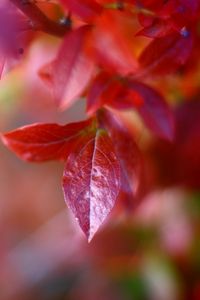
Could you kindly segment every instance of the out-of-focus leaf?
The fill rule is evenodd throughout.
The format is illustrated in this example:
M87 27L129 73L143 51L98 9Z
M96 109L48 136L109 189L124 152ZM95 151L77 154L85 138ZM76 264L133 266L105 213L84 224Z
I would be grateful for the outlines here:
M5 65L6 63L6 70L9 70L15 66L19 61L24 51L28 45L33 35L30 29L30 23L27 17L25 16L18 10L8 1L4 1L2 0L0 4L0 78L4 70Z
M67 10L71 13L82 19L82 20L87 22L92 20L97 14L101 12L101 7L96 1L88 0L82 0L84 1L78 0L62 0L60 1Z
M87 112L90 116L92 114L104 104L103 97L102 95L104 91L106 91L110 83L111 78L108 73L102 72L101 73L97 75L95 79L93 81L89 89L87 97Z
M79 145L74 153L69 156L64 170L63 179L63 186L64 196L67 204L70 208L78 221L81 228L87 237L89 242L92 238L113 207L115 203L120 187L120 167L111 141L106 132L102 130L98 130L95 137L91 139L85 144Z
M134 25L129 17L125 15L125 16L118 11L107 11L100 15L96 20L94 28L93 28L91 37L88 43L89 47L88 47L92 57L96 60L96 62L102 66L108 71L125 75L135 73L138 66L138 63L135 57L134 49L135 45L131 37L131 34L133 37L133 27Z
M119 118L111 112L107 110L103 110L98 113L100 124L106 128L109 133L113 143L115 151L119 160L121 168L121 184L120 195L127 204L129 209L136 205L135 201L135 197L138 191L142 178L142 173L143 163L141 154L134 140L134 138L129 132L123 125Z
M180 184L190 188L199 189L200 185L200 158L199 154L200 144L200 104L198 100L192 101L188 101L177 107L175 112L176 122L176 136L175 140L173 144L169 143L166 141L159 141L153 146L153 150L149 151L151 153L154 160L154 165L157 166L158 177L158 181L162 181L162 184L169 185Z
M141 116L147 127L160 137L165 139L172 140L174 136L174 119L173 114L169 106L166 102L162 95L152 88L143 83L134 81L129 81L129 88L135 92L132 95L133 103L135 108ZM137 94L143 99L143 104L141 100L140 105L135 105L134 97L138 97Z
M128 110L132 109L137 110L147 127L152 131L158 136L165 139L172 140L174 135L174 121L173 114L170 108L161 94L160 95L157 91L143 83L136 81L132 80L128 80L124 82L117 80L113 80L107 83L107 86L104 82L104 78L99 78L102 80L97 80L94 85L94 89L96 89L97 93L91 93L89 100L90 107L90 111L94 111L102 106L107 105L115 109L120 110Z
M1 78L4 67L5 63L5 58L3 54L4 53L0 53L0 80Z
M84 50L84 44L87 37L88 32L91 28L88 26L83 26L79 28L72 31L68 33L64 39L56 58L52 63L49 63L43 67L45 68L39 71L39 75L52 86L54 96L56 101L60 107L65 108L69 107L82 93L86 87L90 80L93 73L94 67L94 63L85 55Z
M161 74L165 74L173 72L177 70L180 66L185 64L191 53L193 43L193 39L191 33L186 36L182 36L181 34L172 34L164 37L158 38L154 40L144 49L139 58L140 65L144 69L146 73Z
M150 26L145 27L136 34L138 37L139 35L148 37L153 38L160 38L165 36L173 32L173 28L171 23L169 22L163 21L158 19L153 22L153 24L148 25Z
M84 143L91 135L90 130L90 126L92 122L91 118L90 120L74 123L68 124L63 126L56 124L35 124L27 126L22 127L15 130L7 133L1 136L3 143L10 149L18 155L21 159L33 162L38 162L50 160L61 160L66 159L68 155L72 152L74 148L81 139Z

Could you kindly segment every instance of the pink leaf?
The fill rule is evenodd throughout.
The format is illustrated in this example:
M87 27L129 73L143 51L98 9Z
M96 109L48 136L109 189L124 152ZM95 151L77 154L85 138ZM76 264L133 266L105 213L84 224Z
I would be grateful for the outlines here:
M44 70L41 68L40 73L41 77L50 83L52 87L55 99L60 107L65 108L69 107L81 95L89 82L93 73L94 67L94 63L85 55L84 50L84 45L90 26L83 26L67 34L61 46L57 56L53 62L48 64L44 66Z
M33 162L38 162L50 160L61 160L66 159L81 138L84 143L91 136L90 131L90 127L92 120L90 120L77 123L73 123L62 126L57 124L36 124L25 126L15 130L2 135L1 139L6 146L18 155L21 159Z
M120 187L120 168L112 143L106 132L102 130L98 130L95 137L91 139L84 145L80 145L75 153L71 154L68 159L64 170L63 181L63 186L64 196L67 204L70 208L78 221L81 228L90 242L94 235L113 207L115 203Z

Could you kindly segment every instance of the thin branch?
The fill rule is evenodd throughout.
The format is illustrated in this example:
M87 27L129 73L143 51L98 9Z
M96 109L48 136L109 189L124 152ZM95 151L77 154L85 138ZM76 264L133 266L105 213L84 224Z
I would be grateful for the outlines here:
M66 22L58 23L54 21L49 19L34 3L32 3L28 0L10 0L11 4L12 3L27 16L30 20L31 24L31 28L34 30L42 31L51 35L61 37L65 35L67 31L69 31L71 26L70 22Z

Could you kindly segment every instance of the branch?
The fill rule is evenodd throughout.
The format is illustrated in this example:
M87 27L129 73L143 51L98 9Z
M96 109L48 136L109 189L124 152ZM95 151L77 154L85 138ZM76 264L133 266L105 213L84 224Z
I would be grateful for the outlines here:
M31 20L31 28L34 30L42 31L51 35L57 36L60 37L64 36L68 30L70 30L71 25L70 22L62 23L58 23L54 21L49 19L34 3L32 3L28 0L10 0L11 4L12 3Z

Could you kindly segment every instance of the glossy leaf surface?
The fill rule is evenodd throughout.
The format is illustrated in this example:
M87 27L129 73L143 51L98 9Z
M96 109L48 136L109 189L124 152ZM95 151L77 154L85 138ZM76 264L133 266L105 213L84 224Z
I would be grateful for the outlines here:
M66 202L72 211L78 221L81 228L87 237L89 242L92 238L113 207L115 203L120 187L120 167L111 141L106 132L102 130L98 130L95 137L91 139L85 144L79 145L76 151L69 156L64 170L63 181L63 189Z
M67 158L67 157L81 139L84 143L91 135L90 130L91 120L90 120L77 123L73 123L62 126L57 124L36 124L25 126L15 130L2 135L1 139L6 146L18 155L21 159L33 162L37 162L51 160L62 160Z

